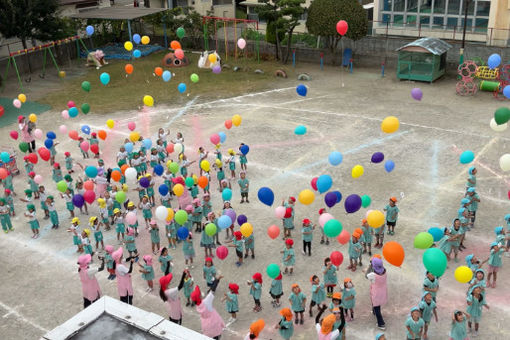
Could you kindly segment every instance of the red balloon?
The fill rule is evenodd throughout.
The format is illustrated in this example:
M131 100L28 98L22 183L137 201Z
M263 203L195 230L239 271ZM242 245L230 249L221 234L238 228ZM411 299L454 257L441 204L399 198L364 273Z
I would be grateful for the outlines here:
M38 160L38 158L36 154L35 153L31 153L27 155L29 161L34 164L37 164Z
M333 265L337 266L337 267L341 265L343 261L343 255L341 252L337 251L333 251L330 255L330 258Z
M232 126L232 120L226 120L224 124L227 129L230 129Z
M98 144L92 144L91 146L90 144L90 149L92 153L97 154L99 153L99 148Z
M221 246L216 249L216 253L217 257L221 260L223 260L227 257L229 252L227 247L225 246Z
M343 36L344 35L345 35L348 29L348 23L346 21L342 20L340 20L336 25L336 29L339 34Z
M18 132L14 130L10 131L10 137L14 139L15 140L17 140L19 135L18 136Z
M4 107L0 105L0 117L3 116L4 112L5 112Z
M39 155L44 161L48 161L49 160L51 155L50 156L50 151L48 149L44 147L40 147L38 150Z
M344 245L348 243L350 238L350 235L348 231L344 229L337 237L337 241L341 244Z
M83 186L85 190L90 191L88 190L93 190L94 188L94 182L92 180L88 180L84 182Z
M510 189L508 192L508 197L510 200Z
M91 190L87 190L83 195L84 199L87 203L92 204L95 200L95 196L96 198L95 192Z
M318 190L317 185L317 183L318 177L314 177L311 181L311 185L314 190L316 191Z
M185 184L185 182L182 176L180 176L176 178L171 179L173 180L171 181L175 184L180 184L184 186Z
M274 225L272 225L268 228L267 232L268 236L272 239L276 239L279 235L280 234L280 230L278 226Z
M0 179L4 180L8 175L8 171L4 168L0 168Z
M174 151L174 145L173 143L169 143L168 145L167 143L166 150L169 153L173 153Z

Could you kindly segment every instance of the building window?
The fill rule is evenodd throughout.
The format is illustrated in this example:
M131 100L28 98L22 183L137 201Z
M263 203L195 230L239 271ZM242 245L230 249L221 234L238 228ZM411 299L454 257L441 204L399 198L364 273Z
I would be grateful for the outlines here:
M446 3L448 1L444 0L434 0L434 10L433 12L437 14L443 14L445 13Z
M478 0L477 3L476 15L479 16L484 16L488 17L489 16L490 8L490 1L486 1Z
M407 0L407 7L406 5L407 12L418 12L418 5L419 1L417 0Z
M430 22L430 16L420 16L420 22L421 26L429 26Z
M386 11L391 11L392 9L392 2L394 1L390 0L383 0L383 10Z
M393 21L394 25L401 26L404 24L404 16L402 15L394 15L394 19Z
M444 17L434 17L433 20L433 27L436 28L442 28L444 24Z
M475 31L478 32L486 32L488 27L488 19L477 18L475 22Z
M448 14L454 14L459 15L460 13L461 2L465 0L449 0L448 3Z
M394 5L393 12L404 12L405 6L405 0L394 0Z
M384 14L383 13L382 18L383 23L387 23L391 22L391 15L389 14Z

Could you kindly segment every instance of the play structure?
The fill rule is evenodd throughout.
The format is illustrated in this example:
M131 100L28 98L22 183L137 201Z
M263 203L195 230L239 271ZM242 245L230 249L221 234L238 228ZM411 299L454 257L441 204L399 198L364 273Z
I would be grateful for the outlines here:
M478 90L482 91L491 92L496 99L504 100L506 98L502 94L503 88L508 85L510 85L510 64L506 64L499 68L490 69L488 66L484 65L482 60L479 58L475 58L472 60L468 60L458 66L458 72L460 79L456 85L456 94L463 96L472 95L476 94Z
M162 60L162 66L169 68L177 68L184 67L189 65L189 61L187 57L185 56L181 59L175 57L174 53L170 52L165 55Z

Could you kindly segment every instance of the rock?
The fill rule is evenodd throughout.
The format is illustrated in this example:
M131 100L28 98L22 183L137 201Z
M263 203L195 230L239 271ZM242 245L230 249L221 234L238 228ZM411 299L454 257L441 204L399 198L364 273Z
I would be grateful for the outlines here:
M264 71L260 70L261 69L256 69L254 72L254 73L259 74L264 74Z
M225 64L221 66L222 68L227 69L231 69L231 66L227 64Z
M297 79L300 80L304 80L308 81L312 80L312 77L309 75L305 73L301 73L303 74L299 74Z
M236 66L234 66L233 69L234 72L240 71L242 69L240 67Z

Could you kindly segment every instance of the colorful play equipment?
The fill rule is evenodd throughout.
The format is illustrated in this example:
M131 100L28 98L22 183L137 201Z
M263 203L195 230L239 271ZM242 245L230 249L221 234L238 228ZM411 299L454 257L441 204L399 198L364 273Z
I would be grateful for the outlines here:
M458 68L458 72L460 79L457 83L456 88L456 93L463 96L468 95L474 95L478 90L488 92L492 92L494 97L497 99L502 100L507 99L501 95L504 87L510 84L510 64L506 64L499 68L490 69L488 66L484 65L480 58L476 57L461 64ZM475 80L480 80L479 84Z
M478 66L473 60L469 60L464 62L458 66L458 72L460 79L456 85L456 93L462 96L470 95L474 95L478 90L478 86L474 79Z

